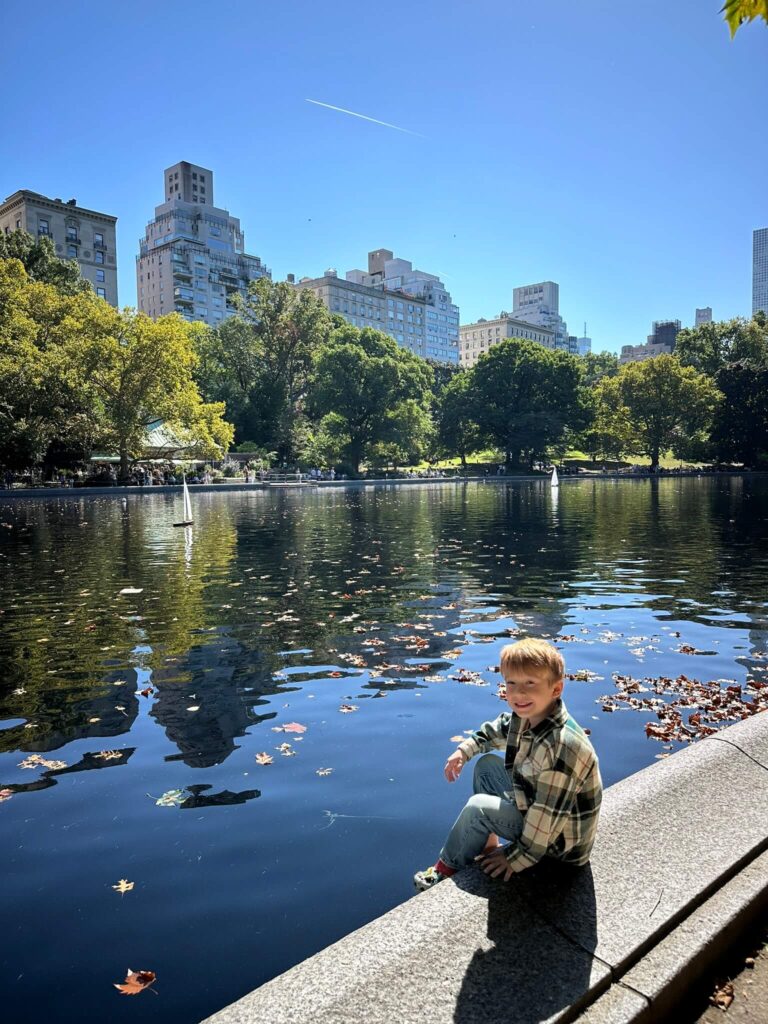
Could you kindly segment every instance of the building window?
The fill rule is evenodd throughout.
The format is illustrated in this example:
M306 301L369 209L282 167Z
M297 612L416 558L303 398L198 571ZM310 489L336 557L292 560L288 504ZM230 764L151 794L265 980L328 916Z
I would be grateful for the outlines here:
M67 248L68 258L77 258L78 254L77 245L70 244Z
M203 174L199 174L199 179L201 183L205 182L205 177Z
M96 270L96 282L105 282L105 272L102 270Z
M39 222L38 233L42 235L49 235L49 224L48 220L40 219Z
M103 246L104 242L103 233L94 233L94 246Z
M75 242L77 241L77 228L72 225L67 225L67 240Z
M105 299L106 297L106 293L104 288L97 288L96 291L98 297Z
M16 229L20 229L21 227L21 221L22 220L18 219L16 221Z
M104 253L98 250L94 252L94 257L95 263L100 264L104 264Z
M192 172L192 178L195 182L197 179L197 174L196 172Z

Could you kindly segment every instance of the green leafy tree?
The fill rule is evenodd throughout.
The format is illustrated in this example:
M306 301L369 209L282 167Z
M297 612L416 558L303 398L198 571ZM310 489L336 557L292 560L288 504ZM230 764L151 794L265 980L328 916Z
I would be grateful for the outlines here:
M51 238L44 236L37 237L18 229L0 236L0 260L9 259L16 259L21 262L30 280L54 286L62 294L71 295L92 290L90 283L81 277L79 266L76 260L64 260L56 256L54 244Z
M741 25L752 21L761 18L768 24L768 0L726 0L721 12L730 29L732 39Z
M584 384L588 387L592 387L605 377L617 376L619 368L618 357L613 353L605 351L600 353L588 353L580 358L584 372Z
M442 453L447 456L459 455L462 467L465 470L467 456L481 449L483 439L477 421L477 413L473 383L473 371L469 370L456 373L440 395L435 414L439 447Z
M173 314L153 320L141 313L119 312L102 302L89 309L69 341L68 352L72 364L82 374L103 421L105 442L119 454L121 479L127 477L131 461L141 457L146 449L148 424L159 419L163 420L163 431L169 439L166 454L202 457L221 457L232 442L233 428L224 419L224 403L203 403L193 375L197 359L195 337L199 329Z
M379 464L391 465L395 467L420 463L431 450L434 430L433 422L427 409L415 399L411 398L401 402L385 416L383 439L373 445L370 452L371 460Z
M682 457L688 454L694 445L699 446L706 441L720 394L710 378L689 366L682 366L674 356L662 355L639 362L629 363L622 367L616 380L621 408L626 409L631 435L629 451L649 456L653 472L658 469L660 455L669 450Z
M106 304L89 292L63 293L51 285L31 280L19 259L0 259L0 464L15 471L21 471L45 464L62 467L84 459L102 434L98 414L89 398L85 382L72 365L67 353L67 346L79 323L93 309Z
M412 401L425 411L430 397L431 374L425 362L399 346L388 336L369 328L357 329L345 323L334 330L329 341L318 353L310 398L310 407L321 420L322 429L339 439L345 438L341 452L355 473L359 472L362 461L371 455L375 445L395 443L402 439L400 422L404 417L414 426L414 409L406 403Z
M714 379L727 363L748 361L756 365L768 360L768 319L765 313L758 313L750 320L735 318L728 321L708 323L694 328L686 328L679 332L675 346L675 356L683 366L691 366Z
M580 437L579 442L583 449L590 454L593 462L600 458L618 460L633 448L633 433L629 410L623 402L618 376L605 376L595 385L591 392L592 416L590 424Z
M724 398L716 410L712 431L712 443L720 461L742 463L749 466L762 466L768 463L768 359L761 366L746 362L730 363L717 374L716 383Z
M508 339L492 347L473 369L473 389L479 429L504 452L507 465L516 468L546 455L547 449L562 444L572 433L585 429L589 414L589 407L582 383L582 369L578 358L526 340Z
M239 312L200 338L200 366L196 374L206 399L226 402L228 414L234 422L238 441L253 441L277 450L279 461L294 461L305 446L307 435L305 404L314 354L331 332L334 322L324 305L309 291L296 289L287 283L262 278L250 284L247 297L236 301Z

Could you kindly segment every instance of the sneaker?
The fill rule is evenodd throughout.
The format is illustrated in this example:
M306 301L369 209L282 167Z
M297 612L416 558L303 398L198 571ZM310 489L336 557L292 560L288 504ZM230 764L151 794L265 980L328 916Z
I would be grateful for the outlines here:
M433 865L422 871L419 871L415 874L413 879L415 887L419 891L424 891L432 887L438 883L446 879L448 876L438 871Z

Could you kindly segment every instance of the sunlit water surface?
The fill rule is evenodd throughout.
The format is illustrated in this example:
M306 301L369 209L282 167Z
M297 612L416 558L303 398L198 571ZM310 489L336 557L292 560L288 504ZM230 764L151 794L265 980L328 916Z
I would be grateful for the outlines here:
M174 495L0 501L0 789L11 793L0 803L3 1020L61 1022L146 1021L191 1024L410 896L412 871L430 862L470 787L469 772L453 787L441 775L452 737L501 712L495 668L501 646L519 634L559 638L571 674L585 669L599 678L566 683L567 707L590 732L608 785L681 746L646 738L647 710L602 711L599 696L616 693L611 675L690 677L736 683L765 679L768 578L767 482L762 480L700 478L651 481L566 481L555 496L544 482L193 494L195 525L189 532L171 527L180 510ZM156 992L128 1000L115 991L127 967L157 972ZM274 731L289 722L307 726L304 733ZM122 878L135 884L124 896L112 888ZM705 653L683 655L683 643Z

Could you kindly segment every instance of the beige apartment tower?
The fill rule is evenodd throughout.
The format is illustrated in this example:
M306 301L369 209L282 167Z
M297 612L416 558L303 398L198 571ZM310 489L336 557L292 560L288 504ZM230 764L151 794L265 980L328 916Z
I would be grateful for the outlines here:
M0 232L8 234L15 230L23 230L36 238L47 237L52 239L57 257L77 260L82 277L91 283L96 293L114 306L118 306L116 243L116 217L78 206L75 199L64 201L58 198L52 199L28 190L18 190L0 205Z

